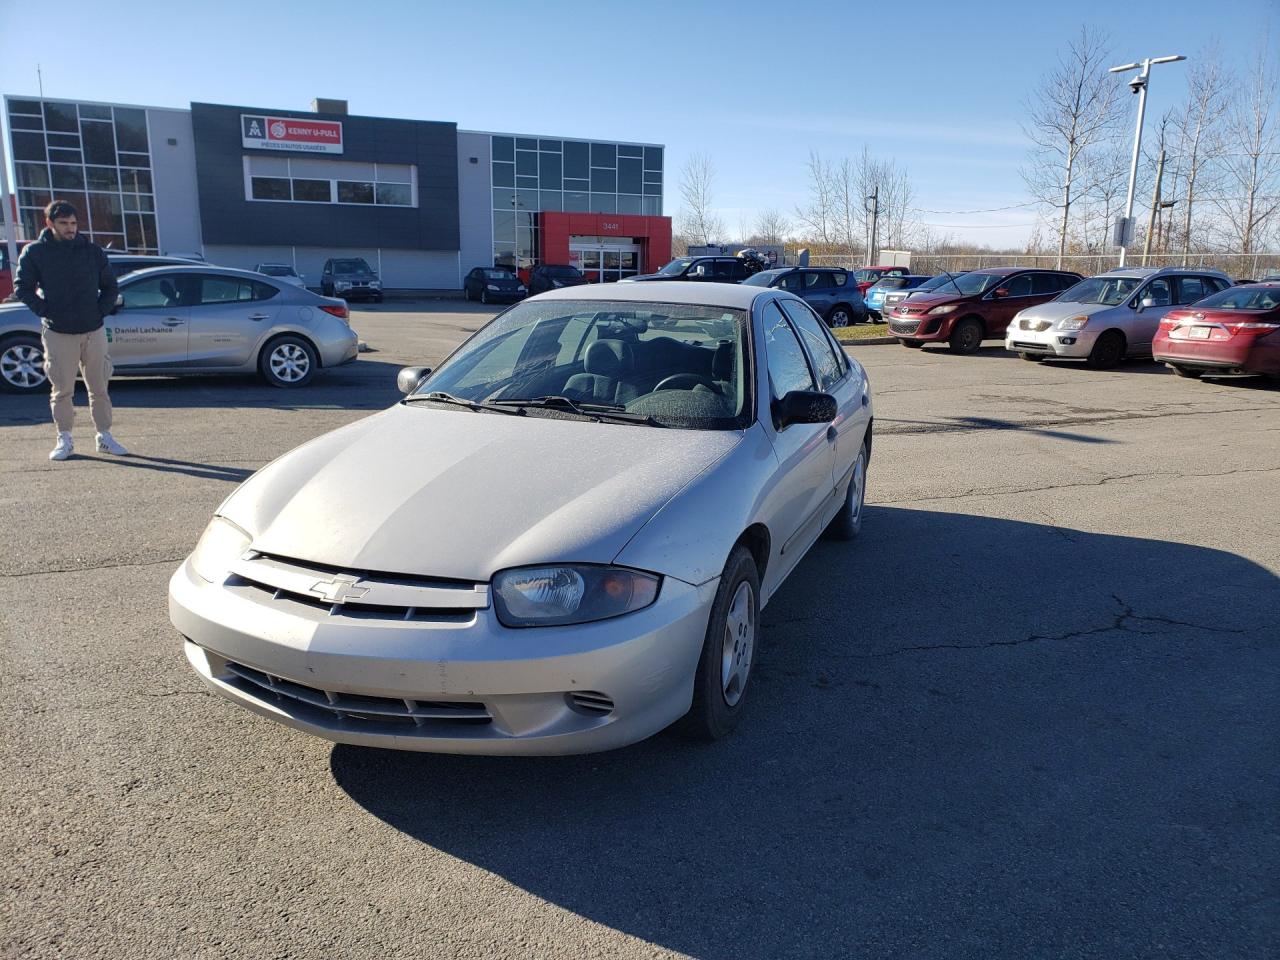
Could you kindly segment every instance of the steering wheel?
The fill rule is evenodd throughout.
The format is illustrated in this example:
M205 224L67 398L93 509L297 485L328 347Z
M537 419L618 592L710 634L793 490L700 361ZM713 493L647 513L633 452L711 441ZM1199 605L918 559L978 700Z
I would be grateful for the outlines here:
M653 388L654 392L670 389L692 389L697 386L703 386L713 391L718 392L714 383L701 375L690 373L678 373L667 377L662 380Z

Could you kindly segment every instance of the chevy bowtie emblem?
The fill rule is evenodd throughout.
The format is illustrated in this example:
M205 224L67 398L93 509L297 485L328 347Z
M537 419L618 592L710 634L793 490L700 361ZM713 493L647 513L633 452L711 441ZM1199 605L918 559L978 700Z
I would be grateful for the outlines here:
M351 600L357 600L369 593L369 588L356 585L360 579L351 575L341 574L328 581L321 581L314 584L310 587L310 591L325 600L337 604L342 604Z

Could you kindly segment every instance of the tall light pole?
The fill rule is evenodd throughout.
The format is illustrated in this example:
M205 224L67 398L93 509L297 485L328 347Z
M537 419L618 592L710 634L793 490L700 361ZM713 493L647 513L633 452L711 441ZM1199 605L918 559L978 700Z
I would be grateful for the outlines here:
M1141 68L1140 74L1129 81L1129 85L1133 93L1139 94L1139 103L1135 136L1124 217L1117 231L1116 245L1120 247L1119 258L1119 266L1124 267L1127 251L1126 246L1132 231L1132 214L1141 141L1150 71L1151 65L1186 60L1182 54L1153 58L1110 68L1109 73L1122 73Z

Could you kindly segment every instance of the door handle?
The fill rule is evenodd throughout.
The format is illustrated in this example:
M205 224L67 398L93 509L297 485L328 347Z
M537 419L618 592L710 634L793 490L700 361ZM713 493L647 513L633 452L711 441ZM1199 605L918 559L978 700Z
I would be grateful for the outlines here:
M258 321L264 320L269 318L269 315L263 314L254 314L249 316L249 320Z
M163 322L166 326L175 327L186 322L182 319L174 317L168 317Z

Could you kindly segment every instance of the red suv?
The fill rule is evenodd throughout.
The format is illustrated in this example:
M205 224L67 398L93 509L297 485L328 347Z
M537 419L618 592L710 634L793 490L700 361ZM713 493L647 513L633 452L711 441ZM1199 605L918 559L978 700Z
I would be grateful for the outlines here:
M957 276L926 293L918 294L896 306L888 318L890 334L896 336L905 347L918 348L929 342L945 342L953 352L968 354L977 350L984 339L1004 337L1009 321L1021 310L1050 300L1082 279L1079 274L1063 271L1009 267L978 270Z

